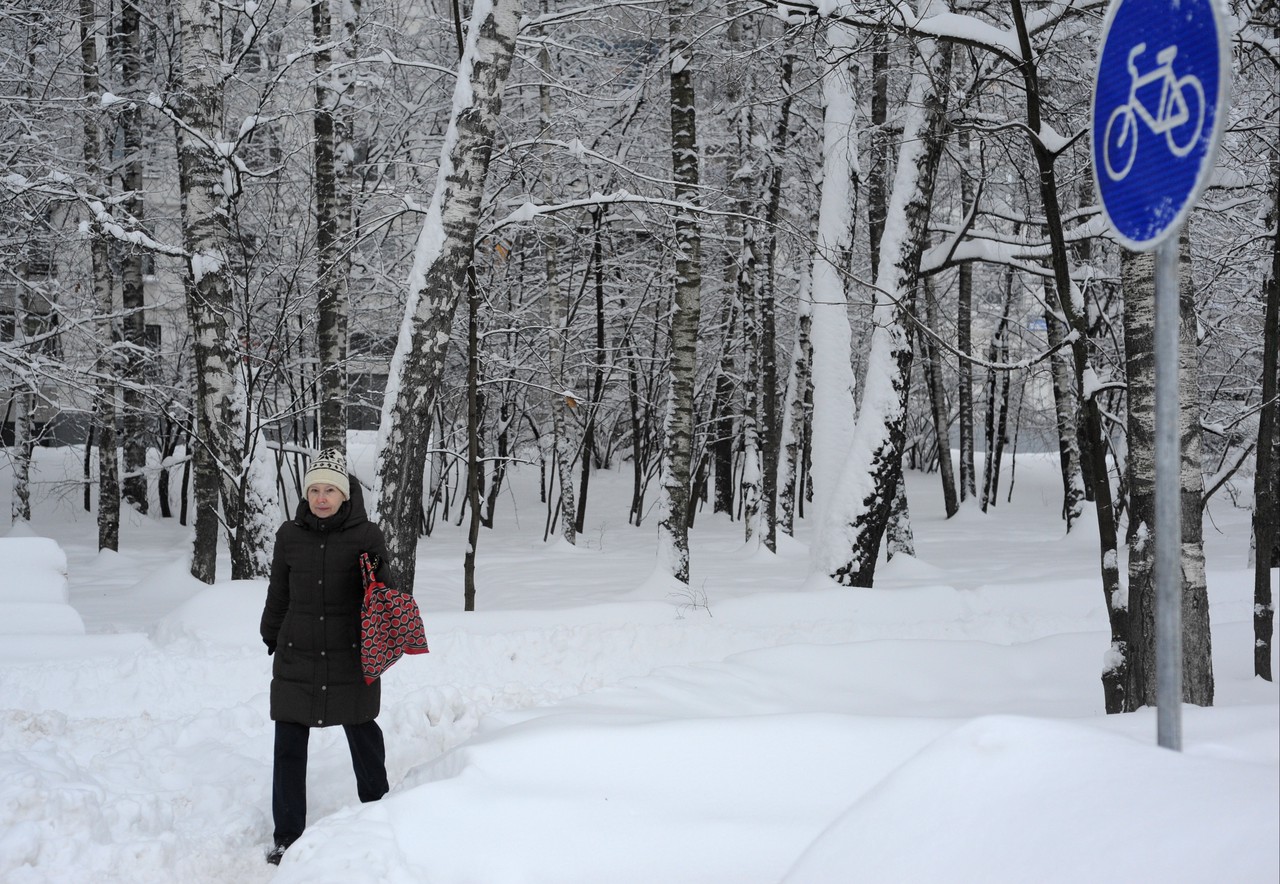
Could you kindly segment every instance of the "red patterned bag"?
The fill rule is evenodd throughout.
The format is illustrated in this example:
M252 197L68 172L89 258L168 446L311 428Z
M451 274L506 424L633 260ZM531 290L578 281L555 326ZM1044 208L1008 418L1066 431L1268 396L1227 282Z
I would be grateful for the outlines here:
M370 684L391 666L403 654L421 654L429 652L423 623L418 606L412 595L386 586L376 576L377 558L366 551L360 555L360 564L364 586L364 599L362 604L361 649L361 666L366 684Z

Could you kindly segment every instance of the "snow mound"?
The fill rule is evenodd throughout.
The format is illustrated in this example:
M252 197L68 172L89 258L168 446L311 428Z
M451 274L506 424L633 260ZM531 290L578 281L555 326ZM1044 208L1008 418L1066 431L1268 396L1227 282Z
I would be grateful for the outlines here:
M66 554L55 541L47 538L8 536L0 540L0 635L21 636L81 635L85 633L83 620L69 602Z
M197 641L204 645L260 646L259 627L266 591L263 581L243 580L231 580L198 590L189 598L157 623L150 637L159 645L169 645L185 639ZM205 585L185 574L186 579L201 587Z
M1174 752L1090 727L1039 719L988 716L971 722L938 739L860 798L812 844L784 880L785 884L827 884L834 881L893 881L1010 882L1027 880L1029 868L1039 882L1208 881L1259 881L1280 879L1280 857L1273 847L1280 818L1273 791L1259 784L1275 780L1275 767ZM1274 710L1257 708L1257 717L1274 716Z

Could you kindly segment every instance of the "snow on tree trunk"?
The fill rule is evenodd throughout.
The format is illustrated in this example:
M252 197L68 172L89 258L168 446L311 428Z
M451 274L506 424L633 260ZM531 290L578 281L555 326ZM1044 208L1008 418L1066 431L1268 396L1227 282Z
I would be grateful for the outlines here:
M928 221L939 157L947 128L944 98L937 87L950 81L951 46L922 41L917 45L923 67L913 74L904 111L903 132L880 251L867 372L856 426L833 502L818 529L823 532L823 569L842 585L872 587L876 561L901 478L909 378L913 352L911 324L921 256L928 236Z
M456 82L451 119L442 144L437 182L418 239L409 278L405 314L391 363L378 436L379 464L373 493L395 572L405 590L412 590L423 493L423 477L430 438L428 417L439 387L456 307L466 290L497 117L514 50L521 12L519 0L480 0L474 6Z
M688 508L693 419L697 337L701 306L701 240L698 222L692 210L677 209L675 219L675 287L670 324L670 363L667 405L664 426L658 516L657 572L686 585L689 581ZM699 166L694 85L690 64L693 3L689 0L670 0L668 12L670 75L670 106L673 173L675 200L691 205L698 204Z
M911 525L908 501L905 491L905 482L899 467L899 478L891 502L886 528L886 560L890 560L897 554L915 556L914 535Z
M816 248L811 269L811 351L810 374L813 386L811 475L814 491L813 510L817 527L810 550L814 566L826 570L830 561L842 554L842 549L826 549L823 530L836 481L854 429L856 383L852 367L852 331L848 316L848 286L860 174L855 137L855 102L848 62L835 65L823 78L823 165ZM839 26L829 26L824 33L831 48L839 57L847 57L846 47L854 39L851 33Z
M347 372L349 263L343 237L347 233L349 214L344 191L339 184L336 155L338 148L334 115L342 100L341 85L331 65L331 20L329 0L316 0L312 5L312 34L317 48L313 55L316 105L312 115L314 139L314 207L316 222L317 306L317 346L320 365L316 378L319 388L319 441L321 449L334 448L346 452L348 380Z

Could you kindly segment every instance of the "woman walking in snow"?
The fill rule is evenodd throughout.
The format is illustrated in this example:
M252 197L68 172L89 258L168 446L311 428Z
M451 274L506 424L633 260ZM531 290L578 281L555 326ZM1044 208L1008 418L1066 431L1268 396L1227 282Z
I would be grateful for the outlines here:
M361 552L374 553L381 564L378 578L390 584L383 533L367 517L360 485L347 474L345 458L334 448L315 456L304 477L305 500L300 501L294 518L284 523L277 532L268 591L260 629L269 654L275 654L270 692L270 714L275 724L273 791L274 845L266 860L275 865L305 828L307 752L310 728L343 725L350 750L361 802L377 801L388 791L383 734L375 720L380 708L380 679L366 685L360 662L362 582L359 561Z

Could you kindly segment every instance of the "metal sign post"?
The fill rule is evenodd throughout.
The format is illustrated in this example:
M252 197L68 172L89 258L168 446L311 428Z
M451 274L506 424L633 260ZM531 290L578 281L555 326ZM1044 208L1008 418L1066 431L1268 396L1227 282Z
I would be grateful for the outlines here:
M1182 666L1180 440L1177 433L1179 401L1179 331L1180 319L1178 262L1179 244L1176 229L1156 249L1154 346L1155 378L1155 486L1154 490L1155 528L1155 596L1157 715L1158 745L1178 751L1182 748L1181 712L1183 672Z
M1216 0L1113 0L1104 25L1093 99L1091 132L1094 180L1108 222L1121 243L1134 251L1156 250L1155 297L1155 548L1158 741L1161 746L1180 751L1182 687L1180 445L1178 436L1179 314L1178 232L1209 180L1228 108L1229 54L1224 16Z

